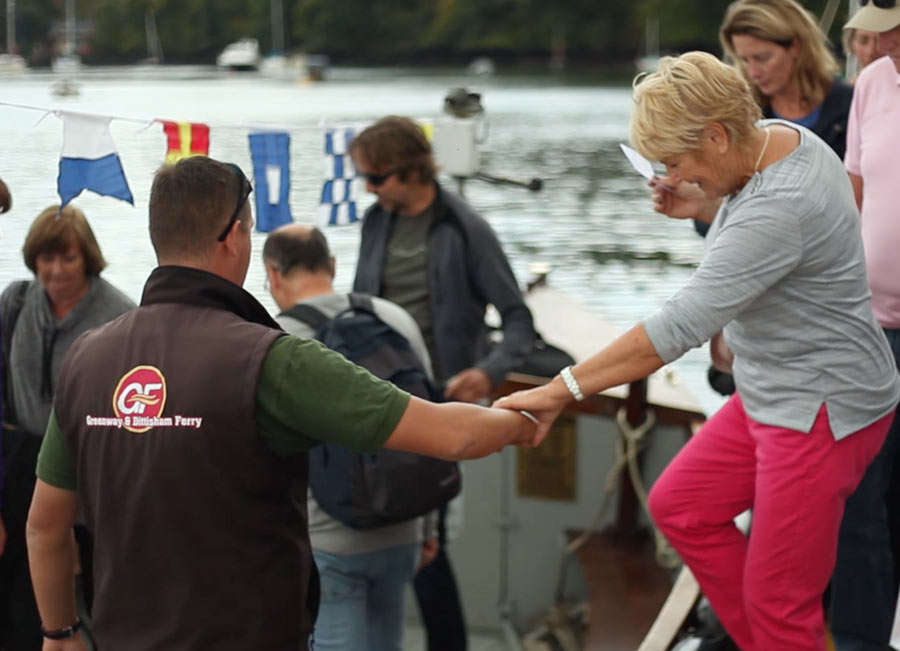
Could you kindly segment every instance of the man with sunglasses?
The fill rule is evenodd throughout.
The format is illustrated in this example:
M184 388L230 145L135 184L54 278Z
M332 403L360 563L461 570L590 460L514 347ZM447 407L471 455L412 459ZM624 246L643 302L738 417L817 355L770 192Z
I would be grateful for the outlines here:
M53 411L38 462L38 479L28 523L29 559L47 650L84 650L75 613L70 529L80 504L95 538L94 636L99 649L236 650L307 650L318 603L318 582L311 557L305 505L309 447L328 439L365 452L383 446L447 458L480 457L511 443L535 443L533 425L523 414L456 403L436 405L412 397L311 340L286 336L256 299L241 288L250 262L252 218L249 202L250 185L239 168L197 155L157 171L150 196L149 231L159 264L146 282L140 307L74 343L61 369Z
M365 213L354 290L384 298L405 308L417 322L428 348L437 381L444 383L447 398L472 402L484 399L531 350L535 336L530 311L525 304L514 275L492 228L463 199L443 189L436 180L436 169L431 147L421 128L409 118L388 115L358 134L348 148L357 172L366 180L367 190L377 195L377 202ZM435 560L418 574L414 585L428 636L428 651L460 651L466 648L465 624L454 577L444 547L444 515L439 520L440 549ZM489 349L484 318L487 304L494 304L502 320L503 341L497 346Z
M861 71L856 84L849 116L845 162L861 213L861 224L873 310L883 329L900 368L900 211L897 207L897 181L900 176L900 8L896 0L861 0L859 10L845 27L875 32L878 59ZM880 453L870 465L856 490L846 502L832 584L831 625L837 651L880 651L887 649L894 613L900 555L897 548L900 543L900 471L897 461L900 450L900 419L896 419Z

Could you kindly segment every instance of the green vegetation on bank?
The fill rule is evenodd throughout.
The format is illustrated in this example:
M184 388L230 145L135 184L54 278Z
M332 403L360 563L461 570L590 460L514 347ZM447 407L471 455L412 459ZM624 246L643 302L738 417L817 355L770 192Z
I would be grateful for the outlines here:
M329 54L335 62L350 64L460 63L485 54L503 62L547 62L555 46L570 63L603 66L632 61L641 51L647 18L659 18L659 42L663 52L700 48L718 52L717 27L729 0L635 0L631 2L586 0L332 0L282 0L286 49ZM272 48L271 0L77 0L78 49L87 63L132 63L147 57L146 13L153 12L166 62L211 63L225 44L245 36L258 38L264 53ZM19 51L34 64L46 64L62 42L65 0L19 0L17 7L16 28ZM843 5L832 29L832 41L838 42L839 29L847 14ZM827 0L808 0L803 4L819 17ZM0 34L5 33L5 11L0 16Z

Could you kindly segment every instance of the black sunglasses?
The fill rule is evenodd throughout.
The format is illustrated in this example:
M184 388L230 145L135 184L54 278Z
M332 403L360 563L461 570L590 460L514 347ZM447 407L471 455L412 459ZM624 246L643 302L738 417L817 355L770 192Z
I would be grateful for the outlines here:
M391 176L401 171L401 168L395 168L386 172L378 174L372 173L360 174L364 179L374 187L378 187L385 183L386 180Z
M872 3L875 7L883 9L891 9L896 7L896 0L872 0ZM865 6L868 4L869 0L860 0L860 6Z
M224 241L232 227L234 223L238 219L240 212L252 191L252 185L246 177L240 167L235 164L230 163L226 164L234 171L238 182L238 199L233 212L226 226L217 239L220 242Z

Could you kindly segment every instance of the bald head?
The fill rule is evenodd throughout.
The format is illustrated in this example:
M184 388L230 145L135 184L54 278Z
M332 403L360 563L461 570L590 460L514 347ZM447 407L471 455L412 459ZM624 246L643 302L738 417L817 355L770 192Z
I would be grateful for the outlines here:
M300 224L289 224L278 228L269 235L263 248L263 258L266 265L272 267L281 274L287 276L296 271L304 271L310 273L326 272L333 273L333 262L326 238L318 228Z

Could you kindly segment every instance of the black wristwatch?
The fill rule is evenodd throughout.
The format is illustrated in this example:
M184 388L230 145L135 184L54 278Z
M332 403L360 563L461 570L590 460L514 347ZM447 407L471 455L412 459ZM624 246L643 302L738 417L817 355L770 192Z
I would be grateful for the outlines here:
M41 624L41 632L44 638L55 640L61 640L71 638L77 633L81 626L81 622L79 618L76 618L75 622L69 626L64 628L52 630L48 630Z

